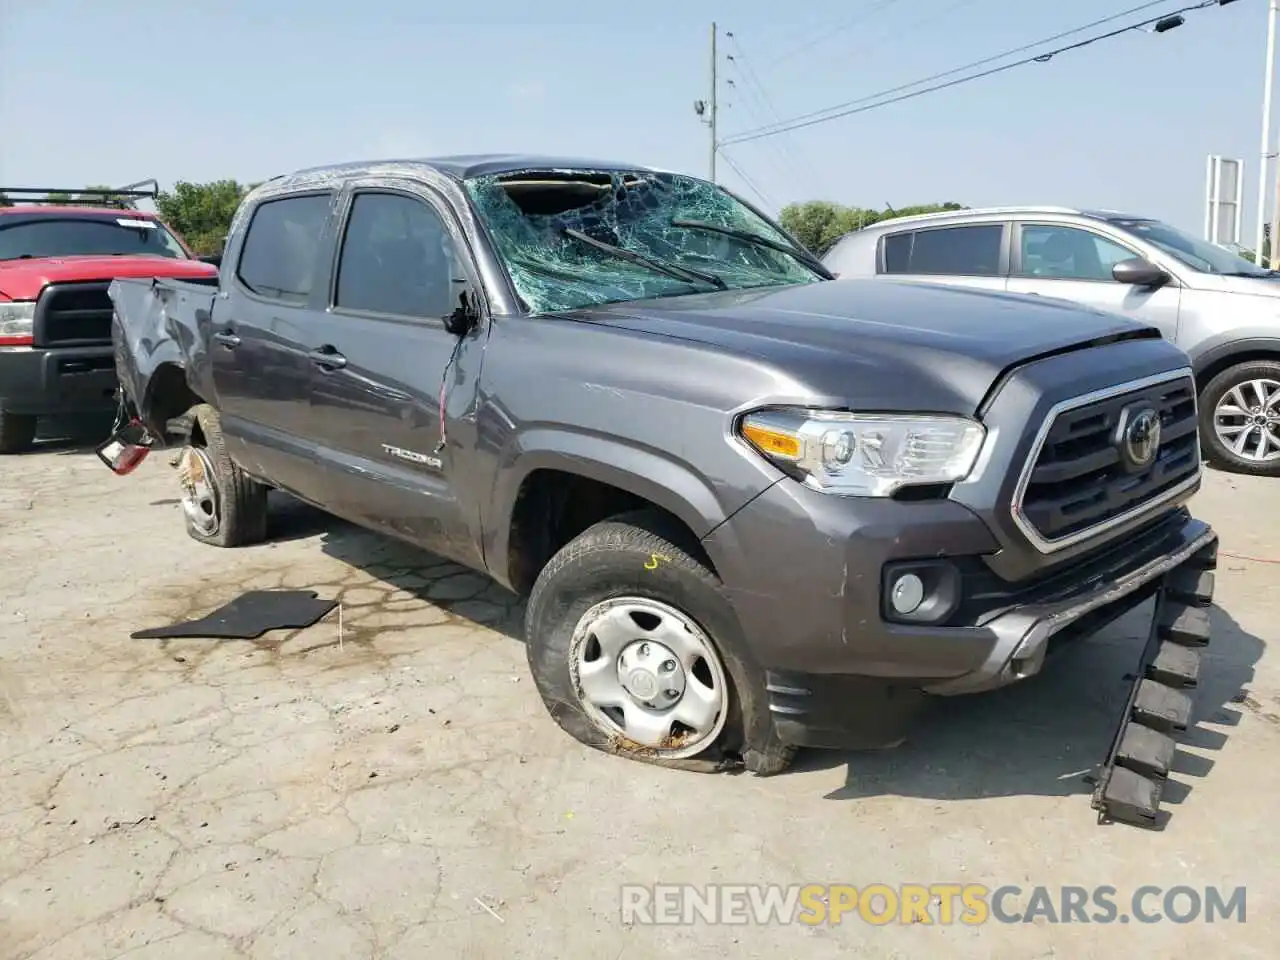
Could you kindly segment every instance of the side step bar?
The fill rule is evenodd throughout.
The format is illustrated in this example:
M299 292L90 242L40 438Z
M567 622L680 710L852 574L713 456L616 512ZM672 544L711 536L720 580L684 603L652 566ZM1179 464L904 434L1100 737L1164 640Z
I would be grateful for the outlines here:
M1176 750L1176 737L1189 726L1193 704L1189 692L1197 685L1200 665L1199 649L1210 641L1209 607L1213 598L1217 551L1217 539L1165 576L1158 593L1151 628L1108 754L1098 776L1092 801L1100 823L1119 822L1149 828L1160 826L1160 801Z

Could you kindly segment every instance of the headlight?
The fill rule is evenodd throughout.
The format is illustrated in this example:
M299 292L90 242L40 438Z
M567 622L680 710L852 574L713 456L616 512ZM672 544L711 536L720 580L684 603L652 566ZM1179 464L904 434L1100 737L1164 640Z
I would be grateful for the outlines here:
M901 487L955 483L965 478L974 467L985 437L985 427L973 420L950 416L867 414L797 409L778 409L749 414L741 420L740 436L769 460L816 489L833 494L888 497Z
M35 303L31 301L14 301L10 302L0 302L0 346L30 346L33 342L33 326Z

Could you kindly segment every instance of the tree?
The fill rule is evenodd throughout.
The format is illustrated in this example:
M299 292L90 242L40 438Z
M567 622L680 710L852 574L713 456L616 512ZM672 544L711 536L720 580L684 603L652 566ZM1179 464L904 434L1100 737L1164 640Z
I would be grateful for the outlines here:
M11 207L14 205L11 199L4 193L0 191L0 208L7 207Z
M837 239L850 232L884 220L933 212L964 209L962 205L954 202L935 204L916 205L898 209L889 208L883 209L848 207L828 201L811 201L784 207L780 215L782 225L816 255L824 254Z
M220 253L235 212L243 197L257 184L243 185L234 180L219 180L206 183L177 182L171 191L160 191L156 199L157 210L168 225L182 235L198 255Z

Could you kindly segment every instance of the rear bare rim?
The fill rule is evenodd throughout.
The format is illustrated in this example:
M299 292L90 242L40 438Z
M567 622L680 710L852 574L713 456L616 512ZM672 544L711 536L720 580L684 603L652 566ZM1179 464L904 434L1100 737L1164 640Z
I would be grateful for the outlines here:
M222 547L238 547L258 543L265 539L267 522L267 489L242 471L227 452L217 411L202 403L192 409L192 435L190 443L181 451L176 464L181 492L180 503L189 535L200 542Z
M607 736L620 737L653 751L658 759L682 759L699 754L718 738L728 717L729 687L724 667L709 637L697 623L671 606L651 598L624 596L595 604L579 620L571 641L570 673L588 718Z
M1207 385L1201 395L1200 406L1202 443L1209 459L1217 466L1240 473L1268 476L1280 476L1280 361L1258 360L1238 364L1218 374Z
M215 536L221 524L221 510L213 466L205 450L187 445L179 455L178 470L181 493L181 507L191 528L203 537Z

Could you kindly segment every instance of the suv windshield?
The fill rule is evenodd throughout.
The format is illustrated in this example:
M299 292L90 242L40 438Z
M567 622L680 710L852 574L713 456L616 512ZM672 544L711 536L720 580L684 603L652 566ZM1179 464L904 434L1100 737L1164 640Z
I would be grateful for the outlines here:
M1184 264L1199 272L1222 275L1241 276L1272 277L1273 273L1250 262L1224 248L1200 239L1160 221L1145 219L1130 219L1112 218L1108 222L1152 244Z
M640 171L557 171L530 171L469 179L465 184L478 215L485 224L527 309L534 313L561 311L599 304L715 290L810 283L824 278L823 270L779 228L722 189L708 182L675 174Z
M27 218L17 213L0 217L0 260L88 255L148 255L187 260L188 255L176 238L162 225L155 220L129 216L126 211L119 216L43 216Z

